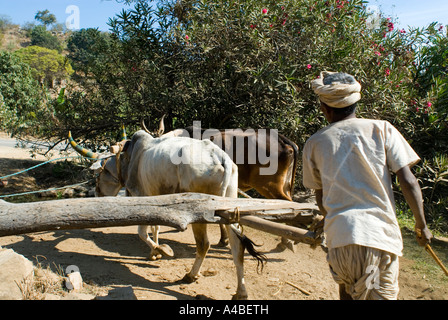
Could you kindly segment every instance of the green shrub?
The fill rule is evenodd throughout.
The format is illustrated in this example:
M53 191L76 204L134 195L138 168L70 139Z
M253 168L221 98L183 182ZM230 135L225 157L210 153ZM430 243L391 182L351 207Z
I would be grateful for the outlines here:
M58 38L50 33L51 32L47 31L46 26L42 25L39 25L34 27L31 31L30 35L31 39L31 45L36 46L44 47L53 50L57 50L60 54L62 51L62 45Z
M25 133L30 133L29 128L31 123L34 122L41 113L43 99L42 92L38 83L32 76L30 67L24 63L16 56L7 52L0 51L0 129L14 134Z

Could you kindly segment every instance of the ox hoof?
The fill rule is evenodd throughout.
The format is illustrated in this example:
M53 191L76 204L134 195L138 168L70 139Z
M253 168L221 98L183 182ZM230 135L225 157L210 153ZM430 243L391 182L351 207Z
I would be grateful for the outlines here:
M174 253L170 246L166 244L164 244L157 247L156 251L162 255L168 257L173 257L174 255Z
M282 241L277 245L276 250L281 252L287 249L292 250L290 251L295 252L295 245L293 241L286 239L282 239Z
M235 294L232 296L232 300L248 300L248 295L246 294Z
M292 250L290 251L295 252L295 243L292 241L288 239L284 239L287 241L283 242L287 249Z
M229 239L227 238L225 239L220 239L220 240L217 245L219 247L224 247L228 246L229 242Z
M148 258L148 260L153 261L159 260L163 257L162 256L160 253L152 253Z
M196 281L199 277L200 276L193 276L189 273L185 275L182 279L182 281L188 283L192 283Z

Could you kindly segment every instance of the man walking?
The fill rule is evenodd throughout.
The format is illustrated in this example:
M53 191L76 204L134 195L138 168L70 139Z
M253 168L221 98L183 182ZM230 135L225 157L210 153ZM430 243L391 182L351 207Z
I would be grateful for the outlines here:
M312 82L312 88L319 97L321 110L330 124L316 133L306 142L303 153L303 182L305 187L315 190L317 203L324 217L324 230L329 251L327 258L333 277L339 285L341 299L397 299L399 266L398 257L402 255L403 243L395 212L395 207L390 170L397 175L403 194L415 217L415 228L421 230L421 236L416 239L421 246L430 242L432 235L426 225L421 190L411 169L420 159L401 134L387 121L356 118L356 104L361 98L361 85L350 74L333 72L322 72L319 78Z

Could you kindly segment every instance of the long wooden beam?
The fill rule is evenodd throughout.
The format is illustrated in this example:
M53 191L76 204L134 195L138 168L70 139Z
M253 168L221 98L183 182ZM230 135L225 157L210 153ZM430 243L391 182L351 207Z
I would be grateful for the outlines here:
M168 195L145 197L114 197L67 199L16 204L0 201L0 236L4 236L52 230L95 228L117 226L142 225L162 225L184 230L192 223L229 223L234 221L236 212L240 216L254 215L269 220L295 219L303 213L306 217L310 217L310 212L317 209L316 205L292 202L286 200L227 198L205 194L193 193L169 194ZM244 224L244 219L239 218L241 224Z

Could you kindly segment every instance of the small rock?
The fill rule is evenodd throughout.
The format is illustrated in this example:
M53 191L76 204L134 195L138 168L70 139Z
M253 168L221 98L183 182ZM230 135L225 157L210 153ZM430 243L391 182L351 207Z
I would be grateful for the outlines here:
M24 256L17 253L11 249L0 249L0 300L19 300L23 299L22 293L18 285L20 283L25 279L33 275L34 268L33 263L24 257Z
M68 188L69 189L65 189L65 190L62 194L63 197L68 198L73 198L75 194L75 193L74 189Z
M218 274L218 271L212 268L209 268L209 269L202 272L202 274L204 277L208 277L215 276Z
M39 193L40 197L45 198L55 198L59 195L58 194L56 190L48 190L50 191L41 192L40 195Z
M76 291L82 289L83 281L81 275L79 271L78 271L68 274L65 283L67 289L71 291Z
M88 188L87 188L83 186L77 186L73 189L77 192L80 193L84 193L88 192Z
M70 293L60 299L61 300L94 300L95 298L95 296L90 294L80 293L74 292L70 292Z

